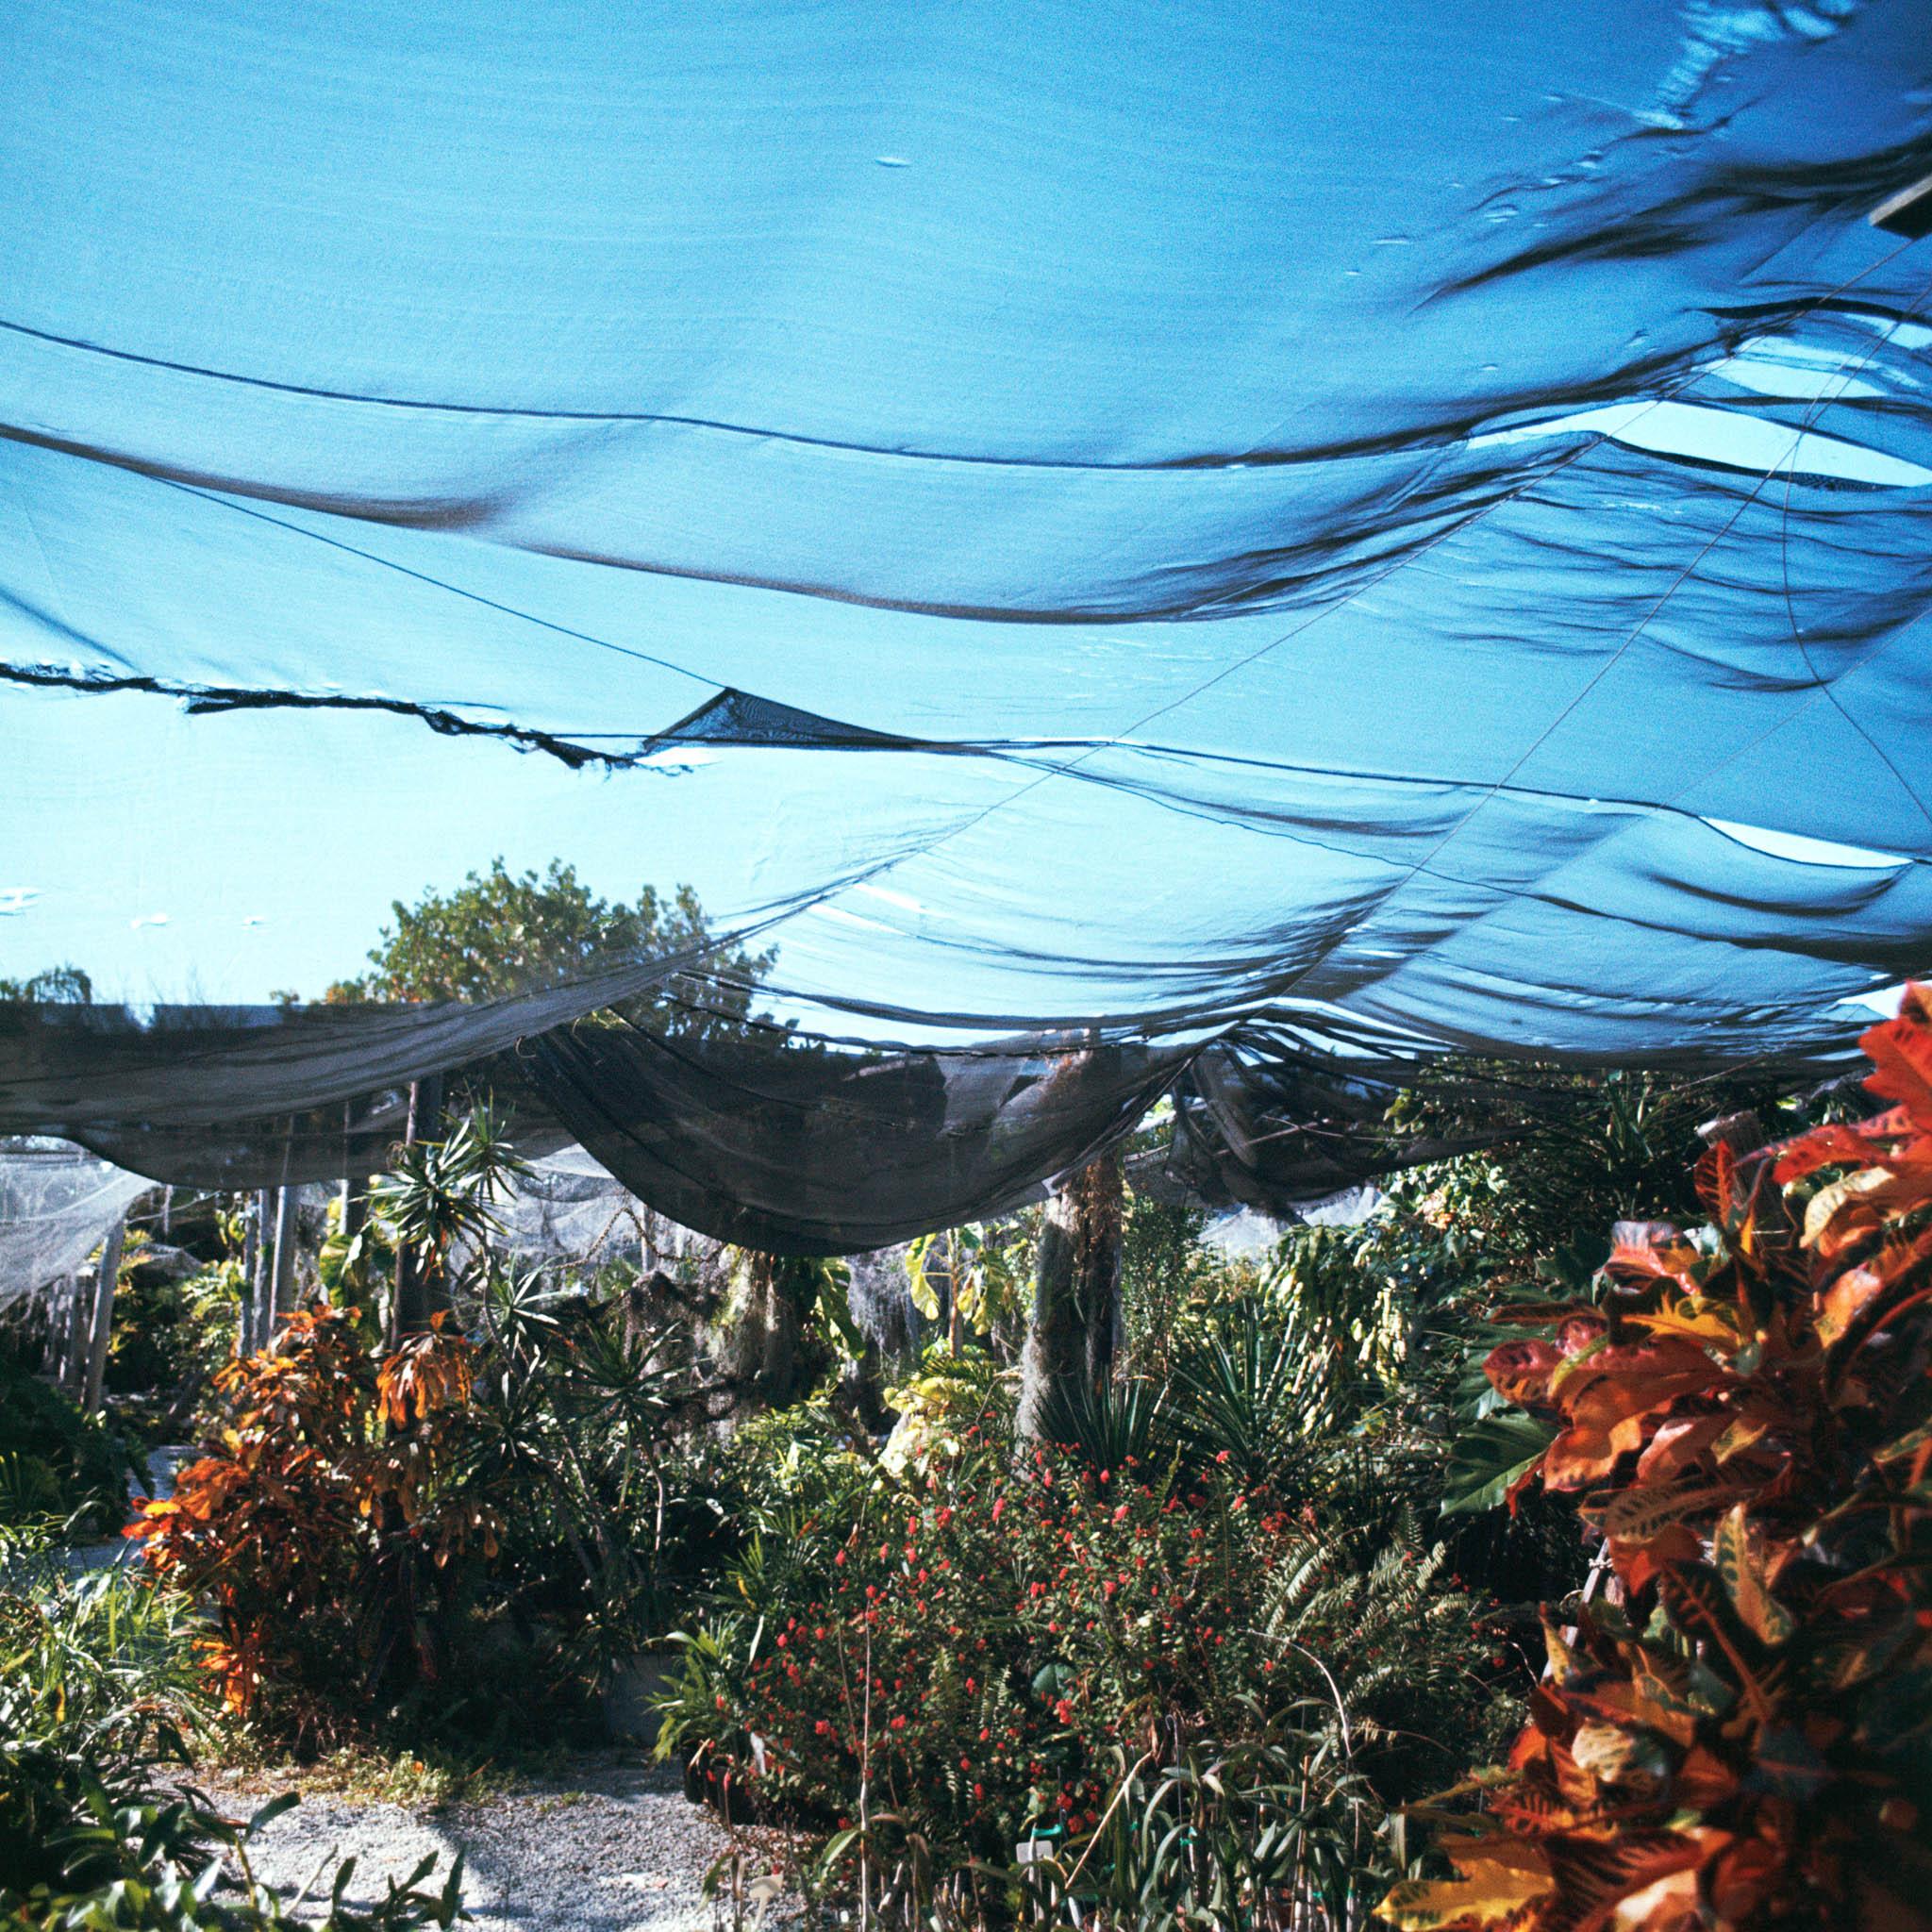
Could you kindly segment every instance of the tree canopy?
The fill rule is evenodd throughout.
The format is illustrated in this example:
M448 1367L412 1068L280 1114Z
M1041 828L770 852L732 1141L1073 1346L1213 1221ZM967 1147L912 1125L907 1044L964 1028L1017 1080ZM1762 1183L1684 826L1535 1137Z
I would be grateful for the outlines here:
M0 977L0 1003L56 1004L89 1005L92 1000L92 983L86 971L70 964L46 969L26 978Z
M392 902L392 917L369 953L370 972L331 984L324 997L331 1003L492 999L540 989L624 963L671 956L714 944L711 928L695 891L686 884L667 897L646 885L633 903L600 897L562 860L513 874L500 857L447 891L430 889L412 906ZM661 1030L705 1032L751 1020L753 989L769 969L774 955L724 944L709 954L694 976L681 975L660 991L619 1008L632 1021L648 1020Z

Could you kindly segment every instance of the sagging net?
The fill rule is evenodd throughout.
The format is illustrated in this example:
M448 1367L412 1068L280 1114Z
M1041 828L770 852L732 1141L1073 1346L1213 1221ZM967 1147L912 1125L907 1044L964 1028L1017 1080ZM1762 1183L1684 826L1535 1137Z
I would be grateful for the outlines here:
M865 1250L1019 1201L1175 1093L1175 1186L1278 1213L1387 1170L1375 1097L1443 1051L1607 1064L1829 1066L1932 945L1926 612L1932 604L1932 265L1913 218L1866 219L1932 169L1932 37L1924 0L1548 10L1500 40L1480 9L1247 6L880 20L855 0L782 29L755 12L595 7L513 26L417 7L248 24L216 10L158 36L102 0L17 22L0 80L7 290L0 308L0 972L85 966L95 1002L0 1008L0 1133L61 1136L142 1175L203 1187L291 1186L377 1167L422 1082L496 1098L533 1154L581 1145L651 1208L708 1235L793 1253ZM436 1001L323 1004L395 907L507 859L512 872L563 858L606 894L686 885L707 916L671 946L578 952Z

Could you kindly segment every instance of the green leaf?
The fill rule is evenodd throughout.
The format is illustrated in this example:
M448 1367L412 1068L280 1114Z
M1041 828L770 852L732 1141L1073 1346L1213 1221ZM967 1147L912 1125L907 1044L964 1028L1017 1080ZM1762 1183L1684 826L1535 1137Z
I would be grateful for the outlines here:
M299 1794L292 1792L282 1792L267 1801L251 1816L245 1829L250 1836L300 1804Z
M822 1312L850 1356L856 1360L864 1357L865 1339L850 1311L845 1281L828 1276L822 1282L819 1300Z
M860 1827L853 1826L837 1832L826 1842L820 1856L819 1867L822 1876L832 1872L842 1856L861 1835Z
M1452 1450L1441 1513L1478 1513L1502 1506L1509 1488L1541 1457L1556 1433L1553 1427L1518 1409L1485 1416L1459 1435Z

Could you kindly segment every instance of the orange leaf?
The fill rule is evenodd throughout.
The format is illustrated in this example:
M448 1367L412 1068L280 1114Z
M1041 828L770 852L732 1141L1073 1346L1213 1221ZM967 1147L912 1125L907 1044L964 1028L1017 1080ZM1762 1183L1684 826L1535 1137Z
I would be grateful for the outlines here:
M1498 1832L1481 1839L1448 1839L1441 1845L1461 1876L1447 1881L1407 1881L1394 1887L1378 1907L1379 1915L1406 1932L1446 1932L1453 1927L1481 1927L1514 1919L1555 1890L1555 1882L1548 1857L1538 1844Z

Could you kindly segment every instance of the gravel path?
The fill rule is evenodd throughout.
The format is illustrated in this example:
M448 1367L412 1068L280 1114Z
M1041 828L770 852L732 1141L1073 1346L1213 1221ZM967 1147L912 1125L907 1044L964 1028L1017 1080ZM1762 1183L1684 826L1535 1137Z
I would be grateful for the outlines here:
M405 1879L423 1857L436 1855L439 1884L459 1850L466 1857L465 1899L478 1932L708 1932L720 1918L699 1890L707 1870L734 1848L743 1857L745 1885L778 1862L778 1840L770 1833L727 1830L710 1811L687 1802L675 1769L639 1765L634 1756L607 1752L575 1760L558 1779L534 1780L511 1794L423 1810L388 1803L309 1796L258 1832L249 1854L258 1877L290 1893L305 1886L325 1858L358 1857L349 1898L366 1904L382 1895L384 1878ZM212 1791L244 1815L268 1794L251 1780L248 1785L215 1785ZM798 1903L794 1894L772 1899L766 1921L791 1916ZM755 1892L777 1890L768 1879Z

